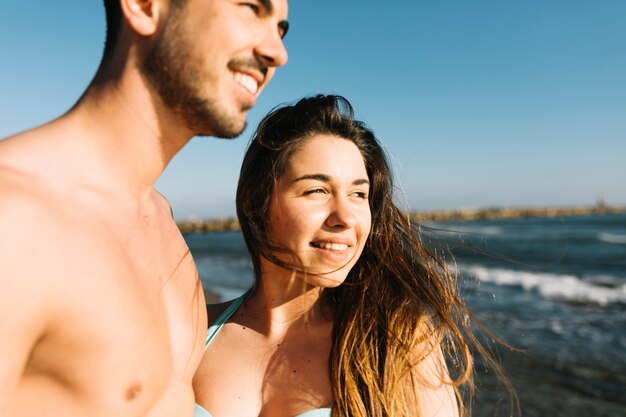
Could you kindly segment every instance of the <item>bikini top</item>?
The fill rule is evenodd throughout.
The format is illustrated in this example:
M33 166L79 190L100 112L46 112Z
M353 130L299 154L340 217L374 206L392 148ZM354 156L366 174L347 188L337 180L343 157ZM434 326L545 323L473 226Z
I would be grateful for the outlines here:
M246 293L232 302L208 329L205 344L205 350L215 338L226 322L242 304L246 295ZM306 411L293 417L331 417L331 408L320 408ZM212 417L208 411L198 404L196 404L194 417Z

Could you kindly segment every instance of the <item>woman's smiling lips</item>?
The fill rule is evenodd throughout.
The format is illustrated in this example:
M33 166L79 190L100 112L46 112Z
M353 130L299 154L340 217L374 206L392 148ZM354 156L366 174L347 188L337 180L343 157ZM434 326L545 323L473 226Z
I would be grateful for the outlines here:
M349 245L343 243L321 242L311 242L311 246L315 247L315 248L331 250L336 251L342 251L347 249Z
M319 240L315 240L310 242L310 246L320 249L324 249L336 251L341 251L345 250L349 247L355 246L351 240L341 239L321 239Z
M326 258L330 258L330 260L337 262L344 262L349 255L349 248L351 248L355 245L352 241L346 240L328 239L330 240L318 240L310 242L309 245Z

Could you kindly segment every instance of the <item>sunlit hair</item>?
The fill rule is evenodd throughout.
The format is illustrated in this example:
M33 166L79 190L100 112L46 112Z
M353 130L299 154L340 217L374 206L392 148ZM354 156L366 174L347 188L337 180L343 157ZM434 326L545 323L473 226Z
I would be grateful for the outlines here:
M329 362L334 400L332 416L351 417L394 416L414 416L420 400L414 395L422 382L415 370L416 365L440 343L449 362L453 386L464 412L460 386L472 387L473 358L468 346L477 345L480 352L484 354L470 328L470 313L457 293L455 277L449 272L445 260L425 247L421 236L410 221L408 213L403 212L394 204L391 168L384 152L373 132L363 123L354 119L352 106L344 97L331 95L319 95L302 99L295 104L277 108L268 114L258 126L243 161L236 197L237 213L246 244L251 255L256 279L261 279L261 256L283 266L298 269L302 265L288 265L275 255L288 251L273 244L268 235L268 208L275 183L285 171L291 158L307 139L315 135L334 135L350 141L360 150L370 182L369 201L372 218L371 232L360 257L341 286L323 291L323 297L333 314L332 349Z

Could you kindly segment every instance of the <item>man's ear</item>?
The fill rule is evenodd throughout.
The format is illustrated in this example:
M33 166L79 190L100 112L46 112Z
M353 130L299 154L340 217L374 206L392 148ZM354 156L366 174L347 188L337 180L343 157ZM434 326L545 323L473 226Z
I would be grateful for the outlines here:
M163 10L163 2L159 0L119 0L121 8L124 18L129 26L139 35L144 36L150 36L154 34L158 26L159 15Z

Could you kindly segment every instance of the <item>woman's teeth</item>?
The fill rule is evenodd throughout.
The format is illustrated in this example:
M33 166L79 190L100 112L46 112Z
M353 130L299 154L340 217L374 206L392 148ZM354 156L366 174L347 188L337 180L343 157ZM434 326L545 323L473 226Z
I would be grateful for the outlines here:
M340 251L345 250L349 247L348 246L347 244L338 243L322 242L312 242L311 244L315 247L323 249L334 250Z

